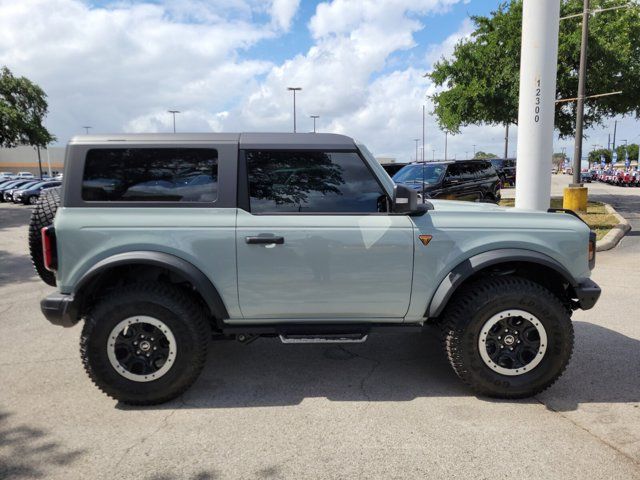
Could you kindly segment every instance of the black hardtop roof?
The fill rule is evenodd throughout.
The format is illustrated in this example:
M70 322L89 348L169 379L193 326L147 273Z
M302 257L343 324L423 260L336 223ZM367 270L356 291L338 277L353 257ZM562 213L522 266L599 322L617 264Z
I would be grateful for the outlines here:
M425 165L444 164L464 163L484 161L485 162L490 162L491 159L468 159L466 160L439 160L433 161L417 162L413 162L405 165L421 165L424 163Z
M252 133L243 133L155 133L82 135L74 136L69 143L86 145L97 144L103 145L107 144L130 143L194 143L223 142L238 143L240 148L252 149L257 148L284 149L288 148L305 149L318 149L322 148L345 149L351 150L355 148L355 140L345 135L326 133Z

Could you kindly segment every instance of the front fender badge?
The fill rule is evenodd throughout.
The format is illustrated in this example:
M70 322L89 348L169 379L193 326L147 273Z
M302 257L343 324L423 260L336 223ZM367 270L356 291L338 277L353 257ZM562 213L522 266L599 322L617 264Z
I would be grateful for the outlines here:
M419 235L419 239L422 243L423 245L427 246L430 242L432 238L432 236L430 235Z

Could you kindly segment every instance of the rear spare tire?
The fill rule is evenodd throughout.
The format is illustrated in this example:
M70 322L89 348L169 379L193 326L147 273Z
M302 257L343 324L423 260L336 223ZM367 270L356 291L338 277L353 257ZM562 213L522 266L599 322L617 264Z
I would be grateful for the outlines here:
M32 262L36 272L45 283L52 286L56 285L55 275L46 269L44 265L41 230L46 227L52 224L57 210L60 203L60 186L43 191L32 212L29 225L29 249Z

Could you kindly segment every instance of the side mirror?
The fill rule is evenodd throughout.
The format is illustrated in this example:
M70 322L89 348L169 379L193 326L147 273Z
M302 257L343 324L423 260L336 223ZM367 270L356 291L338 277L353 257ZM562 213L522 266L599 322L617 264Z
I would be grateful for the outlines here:
M408 214L415 213L418 209L418 194L416 190L407 187L403 185L395 185L393 194L394 194L392 210L395 213L403 213Z

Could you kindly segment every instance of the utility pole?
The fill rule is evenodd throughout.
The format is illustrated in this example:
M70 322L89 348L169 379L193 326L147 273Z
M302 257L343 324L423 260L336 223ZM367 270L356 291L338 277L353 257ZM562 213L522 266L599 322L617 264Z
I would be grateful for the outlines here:
M418 142L421 140L418 138L413 140L415 141L415 161L418 162Z
M313 120L313 133L316 133L316 119L320 118L319 117L319 115L310 115L310 119L311 117Z
M445 145L444 156L444 160L446 161L448 157L448 131L445 131Z
M504 159L507 159L508 157L509 134L509 124L507 123L505 127L505 138L504 155Z
M516 208L545 211L549 208L551 189L551 161L553 150L553 138L556 90L559 25L560 15L560 0L524 0L523 5L519 100L517 157L516 178L527 180L516 182Z
M582 187L580 174L582 154L584 102L588 45L588 40L589 0L584 0L582 18L582 34L580 58L578 86L578 93L576 111L576 126L575 143L573 165L573 185Z
M609 132L608 137L607 150L610 150L611 142L611 135Z
M85 129L85 133L88 134L89 134L89 129L93 128L90 126L84 126L81 128Z
M615 151L616 149L616 144L617 126L617 120L615 120L614 123L614 129L612 146L612 150Z
M300 87L289 87L286 89L293 92L293 132L296 133L296 92L302 90L302 88Z
M176 114L181 112L177 110L169 110L167 111L173 115L173 133L176 133Z

